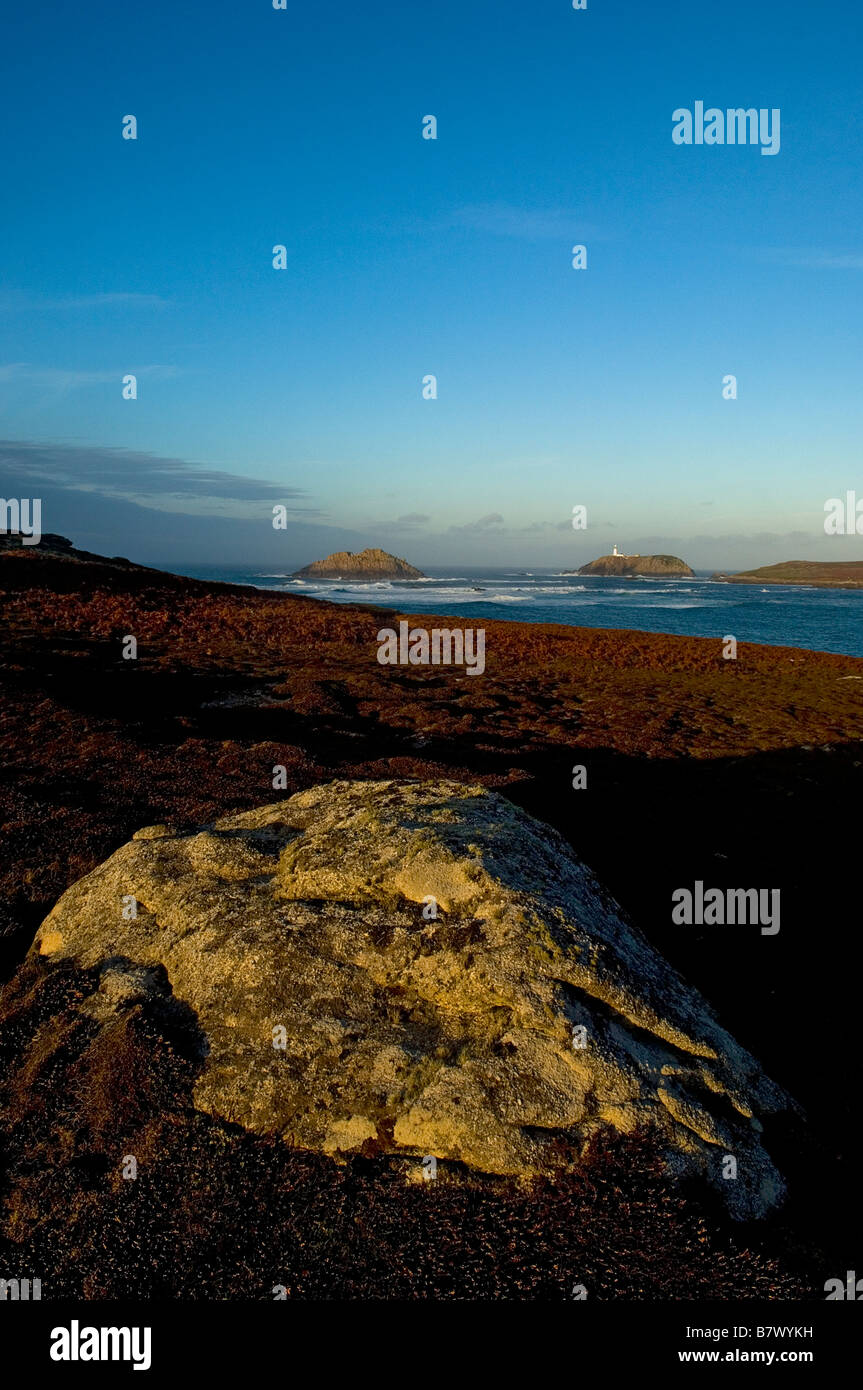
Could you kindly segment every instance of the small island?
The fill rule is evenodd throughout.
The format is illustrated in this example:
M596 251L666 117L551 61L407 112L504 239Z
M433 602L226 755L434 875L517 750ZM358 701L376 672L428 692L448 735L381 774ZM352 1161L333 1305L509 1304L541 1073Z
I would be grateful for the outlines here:
M799 585L851 589L863 589L863 560L830 562L798 561L781 562L776 564L733 574L718 572L711 576L712 580L730 583L745 583L765 585Z
M694 572L685 562L677 557L663 554L642 556L638 554L630 555L620 553L615 545L612 554L603 556L582 566L576 571L565 571L569 574L622 577L643 576L661 578L675 578L694 577Z
M411 565L405 560L388 553L379 548L368 548L359 553L346 552L334 552L322 560L313 562L293 574L293 578L325 578L367 581L418 579L425 578L422 572Z

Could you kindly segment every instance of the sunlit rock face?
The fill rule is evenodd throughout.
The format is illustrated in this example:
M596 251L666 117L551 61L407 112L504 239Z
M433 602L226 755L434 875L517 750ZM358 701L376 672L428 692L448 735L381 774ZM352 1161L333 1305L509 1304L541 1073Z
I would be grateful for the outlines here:
M403 559L377 548L368 548L358 553L342 551L333 553L323 560L315 561L296 572L294 578L348 578L373 581L399 579L416 579L425 577L422 572Z
M557 833L482 786L439 781L334 782L191 832L149 826L64 894L37 934L32 951L98 972L98 987L80 1007L104 1028L155 991L170 994L197 1029L199 1066L194 1095L197 1108L261 1134L277 1133L293 1144L340 1155L368 1144L399 1155L433 1155L486 1173L530 1176L578 1163L586 1142L600 1129L658 1132L672 1172L712 1183L736 1217L760 1216L781 1199L784 1185L761 1143L761 1116L794 1105L719 1025L707 1005L651 947Z

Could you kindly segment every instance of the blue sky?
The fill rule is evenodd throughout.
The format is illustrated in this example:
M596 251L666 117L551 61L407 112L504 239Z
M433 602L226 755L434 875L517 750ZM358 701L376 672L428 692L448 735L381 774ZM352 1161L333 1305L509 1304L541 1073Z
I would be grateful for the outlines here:
M863 261L863 91L858 7L734 0L722 6L591 1L582 13L565 0L299 4L275 11L270 0L129 6L90 1L81 7L6 6L1 30L4 217L0 226L0 492L45 498L43 529L70 533L79 545L148 561L305 562L337 546L382 545L421 564L578 563L612 548L675 550L695 566L725 567L797 557L854 559L859 541L823 535L824 500L863 486L861 361ZM781 152L766 158L757 147L678 147L671 140L673 110L704 104L781 109ZM273 498L292 507L289 530L272 532ZM588 531L571 530L572 505L588 506ZM138 400L122 400L123 374L138 375ZM588 246L588 269L571 269L573 244ZM125 114L138 117L138 140L120 138ZM422 400L422 378L437 375L438 400ZM424 115L438 117L438 140L422 140ZM722 399L725 374L738 376L738 400ZM272 269L274 244L287 246L287 270Z

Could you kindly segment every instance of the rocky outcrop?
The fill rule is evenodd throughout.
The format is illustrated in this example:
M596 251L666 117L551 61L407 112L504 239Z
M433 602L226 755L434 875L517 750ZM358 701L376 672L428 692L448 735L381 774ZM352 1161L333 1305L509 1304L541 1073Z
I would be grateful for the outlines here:
M43 533L34 544L31 537L26 538L19 532L0 533L0 550L10 550L35 548L53 552L73 552L72 542L63 536L53 533Z
M335 552L323 560L315 562L294 573L294 578L351 578L356 580L415 579L426 577L421 572L403 559L394 556L378 548L368 548L357 554L350 552Z
M783 1183L761 1143L761 1116L793 1105L717 1022L709 1009L632 926L558 834L483 787L452 782L335 782L191 832L149 826L63 895L38 932L31 954L82 971L81 1014L106 1031L134 1004L168 990L198 1031L195 1106L259 1134L278 1134L298 1146L339 1155L368 1145L403 1156L433 1155L490 1174L530 1175L577 1163L584 1146L602 1129L658 1134L673 1173L700 1176L715 1187L738 1218L762 1214L781 1199ZM727 1155L737 1159L737 1178L722 1176Z
M659 578L694 577L694 572L684 561L675 556L661 554L644 556L605 555L580 567L577 572L580 575L599 575L627 577L640 575Z

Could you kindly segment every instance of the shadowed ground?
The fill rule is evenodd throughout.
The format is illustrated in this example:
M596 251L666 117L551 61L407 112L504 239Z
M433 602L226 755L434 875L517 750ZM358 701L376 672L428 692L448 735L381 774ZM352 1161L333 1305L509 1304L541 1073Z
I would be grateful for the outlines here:
M0 554L3 611L0 914L4 974L9 977L56 898L145 824L195 824L274 800L273 766L286 767L285 795L336 777L445 776L493 787L561 831L655 945L714 1005L722 1022L809 1113L806 1134L768 1136L792 1189L783 1218L750 1231L726 1228L718 1212L665 1187L645 1141L607 1146L567 1184L532 1194L503 1183L412 1189L372 1154L342 1168L188 1113L196 1053L188 1029L170 1012L132 1015L107 1056L80 1033L64 1033L64 990L76 990L73 976L46 967L21 976L3 1005L2 1070L6 1076L2 1194L11 1262L67 1291L266 1297L272 1280L305 1297L564 1297L581 1280L603 1297L823 1297L823 1280L853 1267L859 1251L854 1180L860 1161L853 1073L858 1063L858 885L863 662L841 656L741 645L737 662L721 660L722 641L488 622L486 674L473 679L455 669L379 667L375 635L397 615L167 577L152 571L53 558L31 551ZM671 892L700 878L709 886L782 888L782 929L770 938L751 928L681 928L670 925ZM152 1162L138 1183L122 1182L108 1163L119 1133ZM36 1076L17 1069L24 1041L40 1028L44 1058ZM125 1031L141 1030L158 1066L136 1079L137 1050ZM121 660L122 636L138 637L138 661ZM573 765L587 767L587 790L572 790ZM61 1083L71 1067L81 1083L71 1094ZM459 622L423 616L426 628Z

